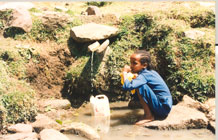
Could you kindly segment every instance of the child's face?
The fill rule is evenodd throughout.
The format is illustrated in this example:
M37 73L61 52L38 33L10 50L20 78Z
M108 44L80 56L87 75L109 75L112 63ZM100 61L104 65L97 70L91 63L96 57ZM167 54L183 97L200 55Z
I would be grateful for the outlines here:
M137 73L140 72L144 67L145 69L147 65L145 64L141 64L140 60L141 58L140 54L132 54L130 58L130 64L131 62L130 68L131 66L131 70L133 73Z

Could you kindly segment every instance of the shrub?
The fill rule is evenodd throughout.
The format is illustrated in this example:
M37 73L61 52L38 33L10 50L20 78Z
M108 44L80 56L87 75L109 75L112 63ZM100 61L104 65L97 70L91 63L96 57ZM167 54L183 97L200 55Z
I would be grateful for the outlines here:
M99 7L101 7L111 4L113 2L109 2L101 1L100 2L94 1L89 1L91 2L86 2L87 5L91 5Z
M6 111L6 122L11 123L16 123L25 121L29 120L29 121L33 120L36 115L36 109L33 102L33 94L29 92L26 92L16 91L14 92L13 92L2 95L1 100L2 103Z
M36 113L36 108L33 102L34 100L34 92L30 87L30 86L23 81L12 78L11 78L9 73L7 70L7 65L3 62L5 61L0 60L0 109L1 107L0 116L0 126L4 125L6 123L11 123L20 122L28 120L31 120L35 117Z

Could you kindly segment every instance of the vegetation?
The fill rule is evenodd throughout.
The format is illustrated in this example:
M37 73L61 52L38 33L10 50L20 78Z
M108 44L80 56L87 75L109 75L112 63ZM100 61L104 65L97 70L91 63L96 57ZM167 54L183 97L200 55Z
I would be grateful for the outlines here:
M58 10L55 11L64 14L69 19L74 18L64 24L60 23L43 21L42 18L36 15L43 12L35 8L31 9L30 12L32 14L33 24L32 30L27 34L15 28L10 28L4 31L5 37L10 37L15 40L42 43L51 42L61 46L67 45L71 53L73 64L68 66L69 70L66 72L65 83L61 92L72 100L72 104L79 106L83 100L88 100L90 94L98 94L102 93L107 95L111 101L126 100L130 99L129 93L122 91L120 80L120 73L121 69L124 65L129 64L129 57L136 49L144 49L150 52L152 56L152 60L155 70L157 70L166 82L172 93L175 105L185 93L197 100L203 102L209 97L215 97L215 78L214 74L215 66L215 14L210 8L195 8L191 9L182 7L179 3L169 10L161 10L155 9L155 11L149 10L135 14L128 14L120 17L119 33L116 37L110 38L110 49L105 56L102 54L94 54L93 61L93 70L91 74L91 53L86 51L89 44L77 43L71 39L69 33L71 27L83 24L75 15L75 11L69 10L65 12ZM36 114L36 108L34 104L35 91L29 85L26 73L26 66L30 61L36 64L40 63L39 59L40 55L33 47L28 47L20 45L4 44L0 43L0 80L0 129L2 124L20 122L33 119ZM197 29L205 33L204 37L193 40L185 36L185 30ZM10 20L12 11L7 11L0 14L0 30L3 31L7 25L6 21ZM114 4L110 2L87 2L86 5L94 5L105 8ZM43 64L47 63L46 59Z
M86 1L87 5L91 5L99 7L102 7L112 3L113 2L100 1L101 2L93 1L89 1L91 2L87 2Z
M119 83L119 75L118 71L123 67L123 65L128 63L123 55L130 50L141 49L145 49L151 53L153 57L153 62L157 71L158 71L167 83L172 93L174 99L174 103L178 102L184 94L188 94L194 98L202 102L206 100L208 97L215 96L215 90L214 63L214 59L215 55L214 50L214 46L213 42L208 42L203 39L196 40L192 40L183 36L180 30L174 30L175 27L169 26L167 22L161 23L157 20L152 20L156 17L151 17L145 14L140 14L133 17L124 18L123 23L121 25L121 29L120 33L121 37L112 44L113 52L109 57L108 65L108 69L109 77L115 81L113 81L114 87ZM209 16L204 20L211 20L210 18L214 16ZM213 27L213 22L211 24Z

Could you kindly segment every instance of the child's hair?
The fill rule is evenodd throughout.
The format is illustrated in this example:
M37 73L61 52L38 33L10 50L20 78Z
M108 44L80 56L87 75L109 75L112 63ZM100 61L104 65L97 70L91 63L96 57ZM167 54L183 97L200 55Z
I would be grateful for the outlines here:
M153 67L151 63L151 60L150 53L145 50L137 50L133 53L138 54L140 54L141 58L140 60L141 64L145 64L146 62L147 66L147 70L149 70L153 69Z

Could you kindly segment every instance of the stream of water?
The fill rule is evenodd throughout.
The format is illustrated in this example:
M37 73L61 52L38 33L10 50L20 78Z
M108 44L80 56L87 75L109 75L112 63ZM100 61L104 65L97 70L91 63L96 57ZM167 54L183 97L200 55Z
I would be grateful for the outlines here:
M91 93L93 93L93 87L94 87L93 83L94 77L93 78L94 75L93 66L94 52L95 51L92 51L91 60Z
M111 114L110 119L109 117L103 118L105 117L99 118L98 116L97 120L95 117L91 116L91 109L89 104L79 109L78 112L79 116L75 118L74 117L74 121L82 122L91 126L96 130L97 130L100 136L101 136L101 140L161 140L197 140L215 140L215 136L210 130L204 129L200 129L178 130L164 130L166 131L154 130L150 129L139 126L134 125L134 122L143 114L143 110L141 109L128 109L127 106L128 102L118 102L110 104ZM87 140L87 138L82 137L75 135L67 135L70 139L71 140Z

